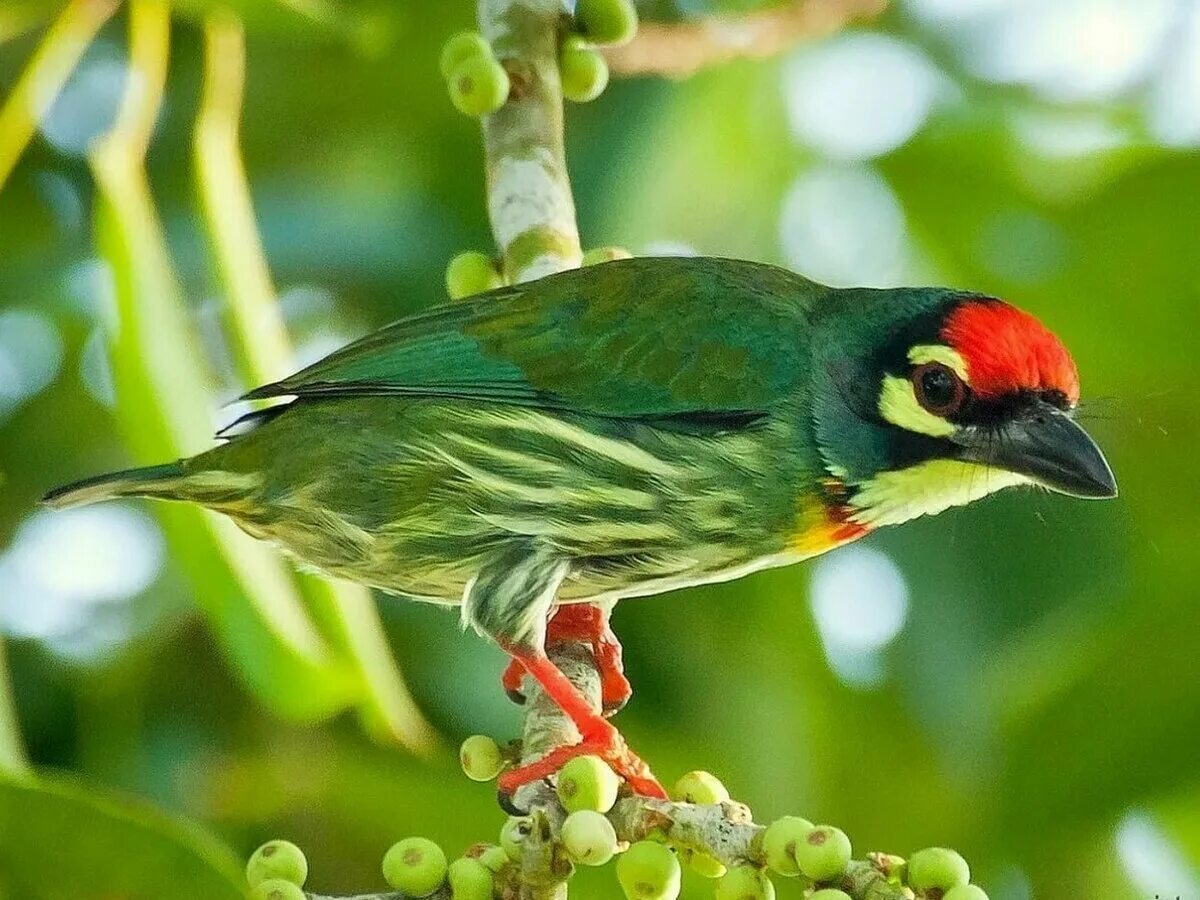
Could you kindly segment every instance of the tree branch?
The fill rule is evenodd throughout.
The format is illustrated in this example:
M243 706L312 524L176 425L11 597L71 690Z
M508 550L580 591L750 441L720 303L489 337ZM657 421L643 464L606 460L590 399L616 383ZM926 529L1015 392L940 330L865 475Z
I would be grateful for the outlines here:
M478 13L480 30L509 74L512 89L507 103L483 121L483 137L486 159L487 205L494 236L502 257L504 273L511 284L580 266L581 251L563 144L563 105L557 58L559 37L566 12L560 0L479 0Z
M478 0L479 29L510 76L509 101L483 121L488 213L507 281L517 283L580 266L582 255L564 149L563 102L558 64L558 46L567 11L560 0ZM567 895L565 882L571 868L556 865L555 842L565 814L553 790L541 782L521 789L513 801L532 815L535 827L523 844L519 895L526 900L559 900ZM555 748L581 739L573 724L539 688L531 688L524 728L523 754L526 761L536 760ZM588 647L571 644L555 647L550 656L574 684L600 709L600 681Z
M766 859L760 843L766 827L753 821L749 808L735 801L702 805L632 796L620 799L608 815L620 841L628 843L654 838L713 857L730 867L741 864L765 865ZM537 808L550 826L548 840L540 840L532 851L527 838L519 885L511 878L501 885L500 896L530 898L566 896L565 874L542 862L541 854L557 840L558 829L565 815L553 791L543 786L536 798ZM890 878L893 857L869 853L865 859L852 860L843 876L833 884L857 900L911 900L911 892ZM309 900L409 900L406 894L394 892L339 899L308 893ZM566 672L588 670L577 647L557 660ZM449 900L449 890L444 886L432 900ZM531 712L530 718L540 718L542 714ZM537 883L528 883L532 873Z
M779 54L799 42L825 36L854 21L874 18L884 11L889 0L793 0L785 5L739 15L717 16L681 23L643 23L632 41L622 46L602 48L612 74L621 76L654 75L683 79L702 69L740 59L759 59Z
M507 103L483 121L489 216L508 282L516 283L580 265L581 252L563 146L562 99L556 53L566 14L560 0L479 0L479 27L510 76L511 90ZM763 13L684 26L646 26L627 47L604 50L616 72L682 75L731 58L774 54L800 39L831 32L852 19L878 14L888 0L806 0ZM761 845L765 827L754 822L747 806L731 801L706 806L626 795L607 813L619 841L626 844L652 838L713 857L728 866L767 863ZM559 833L567 815L551 784L539 782L522 787L512 801L528 812L534 828L522 842L520 866L505 866L496 876L496 895L506 900L565 900L571 867L559 849ZM522 761L532 761L581 737L569 718L535 685L527 684L528 702L523 731ZM835 884L856 900L911 900L913 893L891 877L894 858L876 853L852 862ZM600 676L588 645L567 642L549 648L551 659L599 711L601 704ZM402 892L362 895L348 900L409 900ZM444 900L450 895L445 885L433 897ZM308 900L335 900L309 893Z

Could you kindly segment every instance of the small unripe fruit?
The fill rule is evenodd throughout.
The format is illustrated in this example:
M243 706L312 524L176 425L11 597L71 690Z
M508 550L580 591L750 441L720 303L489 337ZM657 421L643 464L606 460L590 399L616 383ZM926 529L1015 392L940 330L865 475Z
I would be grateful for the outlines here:
M308 864L303 852L294 844L285 840L273 840L259 847L249 859L246 869L247 880L251 887L271 879L287 881L297 886L304 886L308 872Z
M558 773L556 791L566 811L591 810L606 814L615 803L620 782L619 778L603 760L594 756L579 756L568 761Z
M730 796L723 784L712 774L701 771L693 771L682 776L675 784L671 792L672 799L695 804L714 804L729 800Z
M804 840L796 845L795 856L800 871L807 877L815 881L823 881L835 878L843 874L852 856L851 842L844 832L834 826L820 825L813 828L807 835Z
M484 782L494 779L499 773L505 762L499 746L492 738L484 735L473 735L464 741L460 749L460 763L465 774L473 781ZM447 270L447 279L448 285L450 280L450 266ZM490 269L492 264L487 260ZM461 254L455 260L465 255ZM451 266L455 263L452 259Z
M532 831L532 820L528 817L509 817L501 831L499 841L500 845L511 860L518 861L522 858L522 845L525 839Z
M717 900L774 900L775 894L774 886L764 872L754 867L742 865L733 867L717 884L715 894Z
M482 864L494 873L499 871L512 861L508 853L503 847L497 846L490 846L477 857Z
M610 246L593 248L583 254L581 265L586 266L621 259L627 259L632 257L631 253L622 247Z
M916 852L908 859L908 884L917 891L925 891L939 889L945 891L961 885L967 885L970 880L970 869L964 858L954 850L943 848L928 848Z
M642 841L632 844L629 849L619 856L616 866L618 880L628 900L675 900L681 890L681 867L675 855L664 845L650 841Z
M578 0L576 7L576 18L588 39L597 44L623 44L632 39L637 29L637 13L632 0Z
M457 65L468 58L475 57L491 58L493 54L490 45L478 31L463 31L454 35L443 44L440 57L439 66L443 78L449 79L452 72Z
M814 827L808 820L794 816L785 816L769 825L764 834L762 845L767 864L774 872L787 877L794 877L800 875L800 869L796 860L796 848L805 841Z
M387 851L382 866L384 878L392 888L415 897L424 897L436 891L445 880L448 868L445 854L437 844L425 838L409 837L395 844Z
M716 879L723 877L727 871L727 867L717 858L705 853L696 851L691 854L688 860L691 867L696 873L705 878Z
M460 299L502 286L503 281L492 259L487 255L478 251L465 251L452 258L446 266L445 281L448 295L453 299ZM486 736L474 736L464 742L460 755L465 772L467 763L465 755L468 751L468 744L481 738L490 741ZM496 756L502 765L503 759L498 746L492 741ZM492 776L475 780L489 780ZM469 771L467 777L473 777Z
M943 896L942 900L989 900L988 896L984 890L976 885L967 884L965 885L959 885L947 890Z
M577 35L571 35L563 42L559 55L559 63L562 91L565 98L574 102L588 102L599 96L607 85L609 78L608 66L604 58Z
M612 859L616 852L618 842L614 827L604 815L595 811L586 809L573 812L565 819L560 832L561 842L572 861L583 865L596 866L604 865Z
M852 900L851 896L839 889L829 888L825 888L812 893L806 900Z
M455 859L448 867L447 876L453 900L491 900L493 893L493 874L479 859L463 858Z
M447 80L451 101L459 111L469 116L484 116L497 110L506 102L510 88L509 77L502 65L492 56L469 56L458 63L452 70Z
M287 880L276 878L271 878L262 881L252 888L250 895L253 900L306 900L305 894L301 887Z

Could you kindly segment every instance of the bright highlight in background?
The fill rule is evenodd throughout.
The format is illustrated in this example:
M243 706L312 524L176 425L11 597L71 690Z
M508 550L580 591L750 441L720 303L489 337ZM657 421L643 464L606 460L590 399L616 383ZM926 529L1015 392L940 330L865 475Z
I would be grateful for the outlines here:
M900 633L907 619L909 592L902 574L890 557L872 548L854 546L823 556L815 562L811 579L810 600L815 620L831 667L842 680L855 686L872 687L883 682L884 672L879 653Z
M983 77L996 82L1026 84L1047 97L1061 101L1105 100L1129 90L1149 75L1158 60L1179 53L1167 53L1167 42L1186 5L1175 0L976 0L908 0L918 15L943 25L955 36L964 63Z
M1181 850L1150 815L1141 810L1131 810L1121 820L1116 829L1113 840L1120 862L1131 882L1149 897L1200 897L1200 879Z
M63 353L61 340L57 329L51 320L43 314L27 310L12 309L0 313L0 419L53 382L61 366Z
M784 67L784 90L791 130L797 139L830 158L856 160L877 157L904 144L918 131L931 111L942 77L923 53L896 38L877 34L857 34L838 37L797 53Z
M780 241L787 264L797 271L820 282L837 287L864 286L874 287L893 286L903 280L908 257L905 216L898 201L887 182L873 170L863 167L816 166L801 173L793 183L785 198L780 224Z
M152 585L164 563L164 544L157 526L143 513L117 504L56 512L37 512L22 523L10 548L0 558L0 629L14 637L39 639L64 654L88 656L105 649L104 645L126 635L111 635L96 626L114 606L120 606Z

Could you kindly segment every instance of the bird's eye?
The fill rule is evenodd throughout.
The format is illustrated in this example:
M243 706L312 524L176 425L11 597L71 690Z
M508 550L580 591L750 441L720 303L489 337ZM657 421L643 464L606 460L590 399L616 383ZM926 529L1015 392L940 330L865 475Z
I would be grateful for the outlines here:
M944 417L952 414L960 408L965 398L966 391L963 382L954 371L944 364L932 362L914 368L911 378L917 400L924 409L933 414Z

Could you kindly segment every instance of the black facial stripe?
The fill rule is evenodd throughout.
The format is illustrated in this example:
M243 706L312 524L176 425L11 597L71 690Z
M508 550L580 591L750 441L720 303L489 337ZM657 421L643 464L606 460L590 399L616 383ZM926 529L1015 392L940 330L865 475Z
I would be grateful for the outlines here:
M968 390L968 398L957 415L949 417L952 422L961 425L994 426L1010 421L1039 400L1046 402L1065 412L1070 410L1070 404L1065 394L1057 390L1046 391L1022 390L996 398L982 398Z
M957 458L961 449L948 440L920 434L893 425L889 427L890 439L888 453L891 469L900 469L933 459L944 459Z

